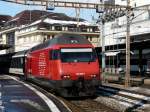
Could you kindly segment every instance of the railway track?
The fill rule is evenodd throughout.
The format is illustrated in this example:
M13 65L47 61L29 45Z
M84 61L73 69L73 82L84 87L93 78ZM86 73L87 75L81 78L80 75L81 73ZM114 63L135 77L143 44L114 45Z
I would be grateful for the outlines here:
M136 93L129 91L112 87L104 86L99 87L98 91L97 92L98 97L96 98L85 98L79 99L81 98L75 99L65 99L52 93L49 89L31 82L24 82L27 83L38 89L50 97L57 105L57 106L63 110L63 112L109 112L126 111L130 111L135 110L140 107L150 103L150 97L143 94ZM114 104L111 99L109 103L108 100L110 98L118 101L118 103ZM98 98L104 95L104 102L100 101L102 100ZM122 109L117 109L119 104L121 104L120 108ZM148 110L142 112L149 112L150 110L150 109ZM113 104L116 106L115 109L112 105ZM126 107L125 109L123 105L127 106ZM97 98L98 99L100 100L98 102ZM69 109L66 110L66 108L67 108ZM64 109L62 109L63 107Z
M61 97L58 95L52 92L52 90L50 90L50 89L39 84L35 83L31 81L25 83L28 83L41 91L45 91L45 93L51 95L49 96L53 96L50 98L54 100L53 101L57 104L58 104L59 109L60 108L65 108L63 107L64 105L66 109L67 107L67 111L65 109L61 109L66 111L64 111L62 112L117 112L111 108L108 107L103 104L100 103L95 101L94 98L70 98L64 99L66 98ZM60 105L63 104L63 106Z
M143 95L140 91L140 93L137 93L133 91L122 89L112 87L106 86L103 86L99 87L99 88L97 92L100 95L105 96L109 98L111 98L117 101L119 105L120 104L121 106L119 107L124 106L127 108L121 107L125 109L122 111L126 111L137 110L142 107L149 106L150 102L150 96L143 93ZM150 111L149 109L148 111Z
M51 91L48 91L50 90L44 87L41 88L43 89L50 93L50 94L54 94L52 95L56 97L54 98L58 100L69 108L68 110L71 112L115 112L117 111L111 108L106 106L107 105L102 104L99 102L95 101L95 98L70 98L64 99L66 98L61 97L58 95L51 93Z
M111 102L107 103L107 101L105 103L100 101L97 101L96 98L91 98L79 99L81 98L75 99L66 99L56 95L53 96L55 96L55 100L58 100L65 104L70 112L110 112L129 111L136 110L137 108L149 103L150 103L150 97L145 95L145 94L136 93L129 91L112 87L104 86L100 86L97 92L98 95L106 96L105 99L106 101L108 97L116 100L120 102L117 104L121 104L121 109L113 108L115 107L109 105L113 102ZM43 89L49 93L50 95L51 93L52 92L48 89L42 86L38 85L35 85L39 88ZM124 105L127 107L125 108L122 107L123 104ZM149 112L149 110L147 111L142 111L145 112ZM61 107L61 105L58 106ZM117 106L116 103L115 105Z
M53 96L56 102L58 101L62 103L64 106L65 104L67 109L68 107L69 112L115 112L117 111L113 109L108 107L107 106L96 101L95 102L95 98L71 98L73 99L69 98L65 99L66 98L61 97L58 95L54 93L53 94L51 90L49 90L49 88L44 87L38 84L33 83L35 82L30 82L30 84L34 85L32 86L37 86L37 88L42 89L43 89L51 95ZM61 107L61 105L58 106Z
M82 109L82 111L80 112L116 112L116 111L106 106L105 105L98 102L93 99L87 99L83 100L74 100L70 102L72 103L78 107Z
M75 99L77 98L69 99L65 99L61 97L57 96L71 109L72 112L117 112L117 111L107 106L96 101L95 102L95 98L79 98Z
M41 85L37 83L35 83L31 81L24 81L22 77L14 76L9 76L13 78L14 78L14 79L19 81L19 82L27 84L35 88L39 91L41 92L54 102L61 111L62 112L116 112L116 111L106 106L105 105L98 102L94 101L96 99L92 98L91 99L89 98L77 98L67 99L63 98L58 95L54 93L48 88ZM8 76L6 75L6 77L10 77Z

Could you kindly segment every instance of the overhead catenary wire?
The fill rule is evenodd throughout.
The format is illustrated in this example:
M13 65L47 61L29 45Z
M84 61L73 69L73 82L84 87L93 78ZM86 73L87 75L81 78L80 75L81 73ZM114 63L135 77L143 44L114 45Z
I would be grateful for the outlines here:
M135 16L130 20L130 24L135 24L140 21L137 21L133 22L133 20L145 13L147 12L145 11L144 11L139 14ZM106 34L105 36L113 35L114 34L118 34L124 32L126 32L126 30L121 30L123 31L112 32L114 33ZM122 20L124 21L120 22L124 24L121 24L121 26L119 26L119 29L126 26L126 21ZM106 26L105 25L105 27L106 27ZM108 28L109 28L109 27L108 26Z

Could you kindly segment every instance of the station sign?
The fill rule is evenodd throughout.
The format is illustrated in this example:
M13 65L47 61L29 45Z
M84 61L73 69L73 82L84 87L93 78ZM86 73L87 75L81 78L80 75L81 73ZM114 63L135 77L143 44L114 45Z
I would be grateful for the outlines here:
M55 0L49 0L47 1L46 10L54 10L55 8Z

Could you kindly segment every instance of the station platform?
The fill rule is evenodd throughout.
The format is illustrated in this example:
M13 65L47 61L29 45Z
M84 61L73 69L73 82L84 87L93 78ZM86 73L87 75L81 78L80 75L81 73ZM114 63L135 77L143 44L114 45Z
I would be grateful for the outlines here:
M119 89L128 90L135 93L144 94L148 96L150 96L150 87L148 86L144 87L146 86L140 86L134 87L136 86L132 87L125 87L125 85L112 83L107 83L103 82L102 84L103 86L107 86L117 88Z
M150 85L150 77L147 77L133 76L131 74L130 81L133 85ZM125 77L121 75L109 75L111 74L103 76L102 75L102 79L107 82L118 83L124 83L125 79Z
M61 110L57 104L55 103L54 102L51 98L47 93L44 93L31 86L28 84L23 82L16 79L16 76L15 78L11 76L5 75L0 75L0 112L67 112L67 108L66 110L65 107ZM62 104L61 107L63 107Z

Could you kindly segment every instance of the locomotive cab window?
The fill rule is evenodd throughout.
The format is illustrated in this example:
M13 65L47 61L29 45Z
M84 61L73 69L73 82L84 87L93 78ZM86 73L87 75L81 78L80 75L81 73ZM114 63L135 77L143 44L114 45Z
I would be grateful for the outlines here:
M52 50L50 53L50 59L52 60L56 60L60 58L60 51L58 50Z
M81 48L75 49L71 48L73 49L61 49L61 54L60 58L61 56L61 61L64 62L94 62L96 59L96 54L93 50L92 48Z

